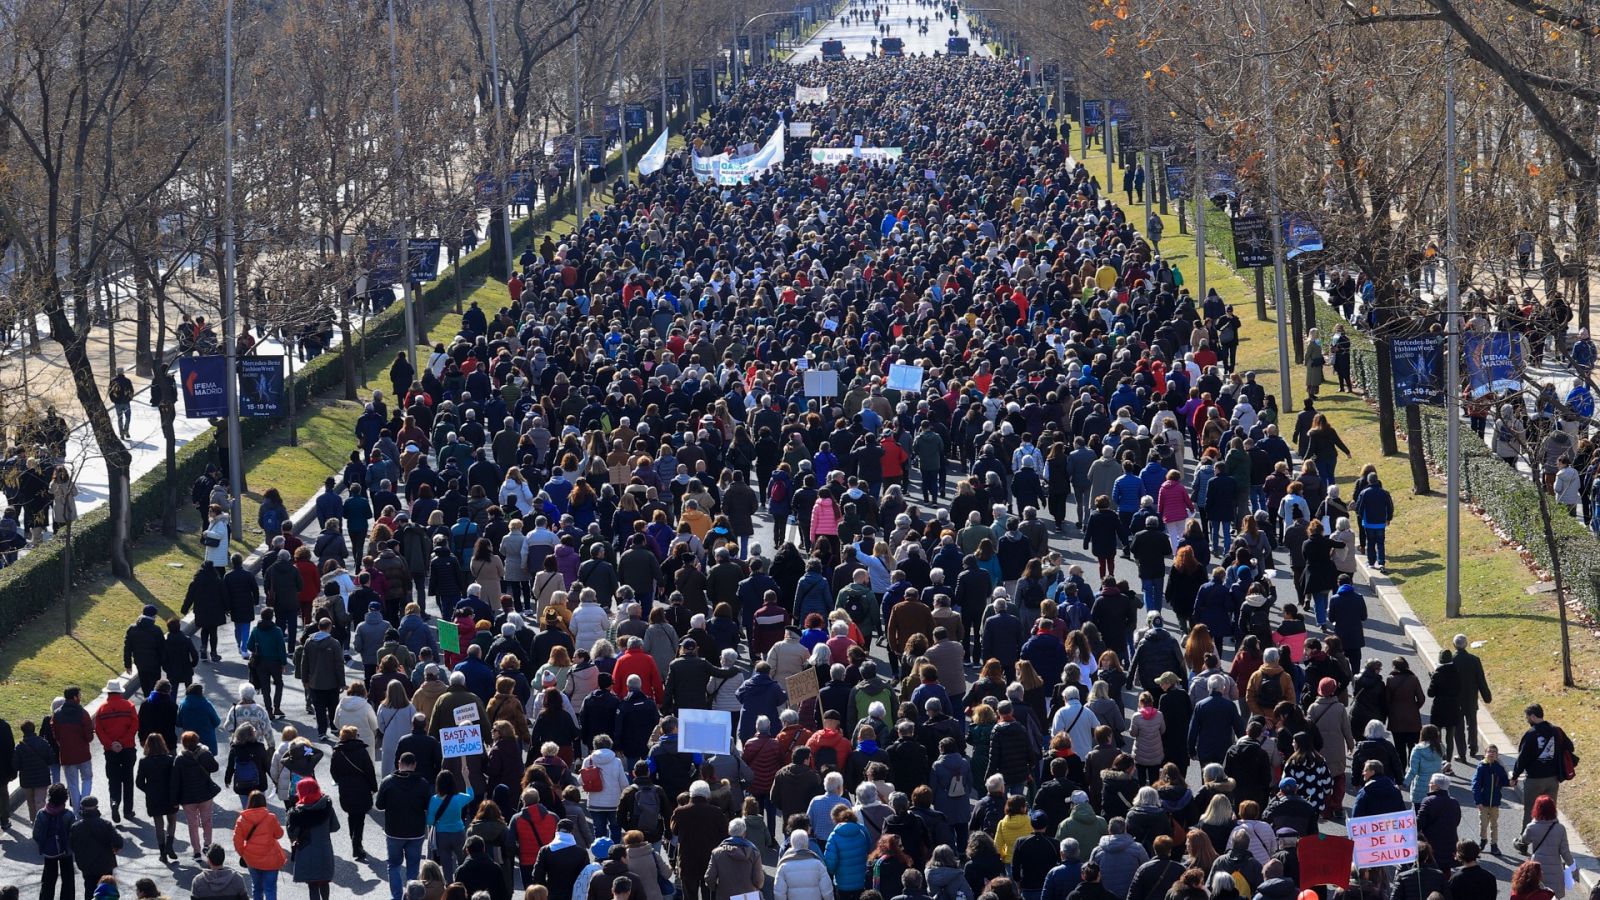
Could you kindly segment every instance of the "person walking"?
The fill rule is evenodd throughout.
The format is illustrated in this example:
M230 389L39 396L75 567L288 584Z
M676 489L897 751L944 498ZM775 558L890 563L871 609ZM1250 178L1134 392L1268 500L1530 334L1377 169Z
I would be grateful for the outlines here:
M1467 752L1474 758L1480 758L1477 715L1480 698L1483 704L1492 704L1492 692L1488 684L1481 659L1470 652L1468 639L1465 634L1456 634L1452 642L1454 649L1454 663L1460 684L1458 696L1466 731Z
M68 839L72 857L76 863L83 878L85 898L96 897L96 888L102 877L114 874L117 863L117 853L123 849L124 840L112 823L107 822L100 814L98 798L91 796L83 799L81 814L71 826Z
M205 854L206 868L195 876L191 884L191 897L195 900L245 900L248 896L245 879L238 872L226 864L226 850L220 845L211 845Z
M376 808L385 812L384 827L387 850L387 869L391 900L400 900L405 884L415 879L419 870L429 819L425 813L429 803L430 789L426 781L418 775L416 758L411 752L401 752L397 760L395 771L385 777L380 784L374 802Z
M134 793L134 771L139 743L139 714L124 695L124 681L112 678L106 685L106 699L92 717L96 737L103 746L107 783L112 810L113 821L120 823L124 804L132 814ZM169 697L165 702L171 710L172 703Z
M471 784L459 789L456 773L442 770L436 778L434 794L428 799L426 824L433 834L433 853L443 869L446 882L450 882L460 861L465 838L464 809L475 797Z
M1547 796L1554 802L1558 797L1559 786L1568 776L1567 763L1573 752L1573 745L1563 730L1546 721L1542 704L1534 703L1525 708L1525 717L1528 727L1519 741L1517 755L1510 779L1510 786L1515 789L1525 777L1525 783L1522 789L1523 805L1523 827L1527 827L1538 797Z
M251 900L276 900L278 872L288 863L281 842L285 831L276 814L268 809L266 795L262 790L252 790L233 829L233 845L250 874Z
M191 856L196 861L202 858L203 849L212 843L214 797L222 790L210 777L220 769L216 759L199 741L198 735L189 730L180 737L181 749L174 762L172 777L171 797L174 805L182 808L189 832Z
M149 734L144 741L144 758L140 760L134 784L146 799L146 812L155 827L159 859L163 862L179 860L172 845L175 835L177 804L173 801L172 782L174 760L165 738L158 734Z
M287 815L287 832L294 850L292 861L294 882L308 884L310 900L328 900L330 888L335 872L335 856L331 836L341 828L331 800L323 791L314 777L302 777L295 786L296 804Z
M338 790L340 808L347 816L350 828L350 841L354 859L360 863L368 858L362 840L366 818L373 805L373 797L379 786L369 746L362 738L359 727L345 724L340 730L339 741L332 753L330 774ZM372 714L369 705L366 712Z
M72 900L75 895L75 868L69 832L78 818L69 807L70 794L66 785L54 784L48 789L45 806L33 818L32 839L44 862L39 900L53 900L57 895L55 890L58 879L61 885L60 900Z

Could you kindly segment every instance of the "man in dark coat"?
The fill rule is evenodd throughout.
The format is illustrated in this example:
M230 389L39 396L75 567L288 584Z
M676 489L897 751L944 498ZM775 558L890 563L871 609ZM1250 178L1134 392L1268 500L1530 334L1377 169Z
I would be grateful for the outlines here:
M689 788L690 802L675 809L670 816L670 831L678 838L679 856L678 863L685 898L700 898L703 879L714 849L728 833L728 818L720 808L710 803L710 787L705 781L696 781ZM669 791L669 799L677 796Z
M238 651L243 657L251 623L255 617L255 611L261 600L261 590L255 575L244 568L244 560L242 554L233 554L230 561L231 568L223 580L228 616L234 627L234 635Z
M546 885L549 891L550 900L573 900L573 886L583 869L591 863L591 857L587 849L579 845L573 834L575 826L571 819L561 819L554 839L540 850L534 866L534 883Z
M648 752L649 738L661 717L659 708L655 702L640 689L638 675L629 676L627 695L622 700L616 711L614 728L611 732L617 751L630 762L643 759Z
M1449 795L1450 777L1440 772L1430 777L1428 794L1419 806L1416 822L1419 836L1424 837L1435 850L1436 860L1447 870L1455 865L1455 852L1461 818L1461 803Z
M1208 683L1209 694L1195 706L1189 725L1187 737L1189 754L1200 761L1202 765L1215 762L1223 762L1229 752L1231 743L1244 732L1244 725L1240 718L1237 705L1226 696L1227 676L1219 674L1210 676L1215 681Z
M161 655L165 637L162 629L154 622L158 611L154 605L148 605L143 608L141 616L126 630L123 652L123 670L133 671L137 674L142 692L148 696L161 676Z
M909 721L902 721L895 727L899 738L884 749L889 759L892 782L898 790L909 794L914 789L927 783L931 764L925 748L916 740L916 725Z
M1161 691L1157 681L1165 672L1172 672L1182 677L1187 670L1179 642L1161 626L1161 618L1159 612L1150 612L1147 617L1149 627L1141 637L1134 650L1127 677L1154 695Z
M89 796L82 799L80 815L69 831L69 843L73 858L83 876L86 897L92 897L96 886L102 876L113 874L117 864L116 854L124 847L124 841L117 829L100 814L98 797Z
M1000 721L991 734L989 764L985 775L1000 774L1005 781L1009 793L1017 793L1029 778L1029 774L1040 755L1038 747L1030 738L1027 728L1014 718L1011 700L1004 700L998 705Z
M1452 641L1455 649L1454 661L1460 683L1459 699L1466 724L1469 752L1475 758L1479 756L1479 736L1477 722L1477 712L1480 699L1485 704L1492 703L1492 693L1486 679L1481 659L1468 651L1469 642L1466 635L1457 633Z
M1245 736L1228 749L1223 762L1226 775L1236 781L1234 797L1236 803L1247 799L1254 800L1264 808L1271 793L1270 787L1273 768L1271 759L1261 742L1265 724L1261 718L1253 717L1246 727Z
M994 605L995 613L983 621L979 658L986 660L991 658L999 661L1010 675L1021 652L1026 636L1021 620L1012 612L1009 600L997 600Z
M716 666L699 655L697 642L691 638L685 638L680 644L680 656L669 665L664 687L665 697L663 708L667 713L686 708L695 709L710 708L707 693L709 680L713 677L724 679L733 677L737 671Z

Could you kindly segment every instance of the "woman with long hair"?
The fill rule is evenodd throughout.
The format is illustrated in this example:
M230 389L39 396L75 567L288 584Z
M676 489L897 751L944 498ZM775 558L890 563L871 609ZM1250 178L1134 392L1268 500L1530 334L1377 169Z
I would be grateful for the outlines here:
M1558 819L1555 800L1547 795L1542 795L1533 801L1531 820L1516 843L1516 848L1529 855L1529 863L1542 870L1544 887L1556 898L1563 898L1566 894L1564 872L1573 862L1566 828ZM1515 895L1515 880L1512 888Z
M904 850L901 835L892 833L885 833L880 836L876 845L868 858L868 865L872 874L871 883L873 888L886 898L898 897L904 893L903 877L905 873L915 869L915 863Z
M1207 579L1207 571L1204 563L1199 559L1197 550L1194 544L1187 540L1178 547L1167 577L1164 596L1177 618L1181 629L1187 630L1192 617L1196 595ZM1190 520L1190 525L1197 525L1197 520Z
M505 564L488 538L481 537L476 541L469 565L469 575L481 587L481 596L487 599L500 597L506 569Z

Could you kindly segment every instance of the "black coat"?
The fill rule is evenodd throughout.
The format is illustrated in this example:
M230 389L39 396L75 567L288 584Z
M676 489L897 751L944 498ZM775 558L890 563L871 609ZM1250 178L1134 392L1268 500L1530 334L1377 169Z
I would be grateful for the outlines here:
M69 843L74 861L86 879L111 874L116 868L116 855L124 846L123 838L112 824L104 819L97 810L84 810L69 831Z
M340 808L347 814L353 816L363 815L373 807L373 794L378 790L378 782L372 760L371 750L365 742L357 738L340 740L332 752L330 774L338 790Z
M684 708L699 709L708 708L707 688L710 677L731 678L736 670L722 668L696 655L686 655L678 658L669 665L664 688L664 709L669 712Z
M248 623L253 620L256 607L262 598L259 584L254 574L241 568L237 568L228 572L223 579L225 603L229 617L234 623Z
M227 604L222 574L217 568L203 565L196 573L188 587L181 613L187 615L192 609L196 627L219 627L227 621Z
M990 741L988 770L984 776L1000 773L1008 785L1022 784L1026 781L1039 754L1037 747L1030 739L1027 729L1021 722L1011 721L998 724L991 735Z
M187 684L193 681L195 669L200 657L192 639L184 635L181 631L167 633L162 648L162 669L174 686Z
M222 790L210 777L220 769L213 755L202 747L193 752L180 753L174 762L170 796L174 805L205 802L215 797Z
M144 756L140 761L136 772L135 785L145 796L147 814L152 817L173 814L177 806L172 801L172 793L173 757L167 753L159 756Z
M162 648L165 636L163 630L151 619L142 617L126 630L124 649L124 666L147 671L159 671L161 664Z

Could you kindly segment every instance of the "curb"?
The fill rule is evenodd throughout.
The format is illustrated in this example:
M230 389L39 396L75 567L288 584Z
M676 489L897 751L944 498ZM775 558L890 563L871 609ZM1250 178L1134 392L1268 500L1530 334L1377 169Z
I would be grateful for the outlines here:
M1357 555L1358 570L1365 575L1369 585L1395 618L1405 638L1411 642L1415 655L1431 674L1436 667L1440 650L1445 648L1420 620L1399 589L1387 574L1375 572ZM1569 845L1577 867L1577 884L1593 889L1600 882L1600 863L1567 816L1558 810L1558 819L1566 828ZM1518 744L1498 724L1485 706L1480 705L1477 712L1477 723L1482 742L1495 744L1512 753Z

